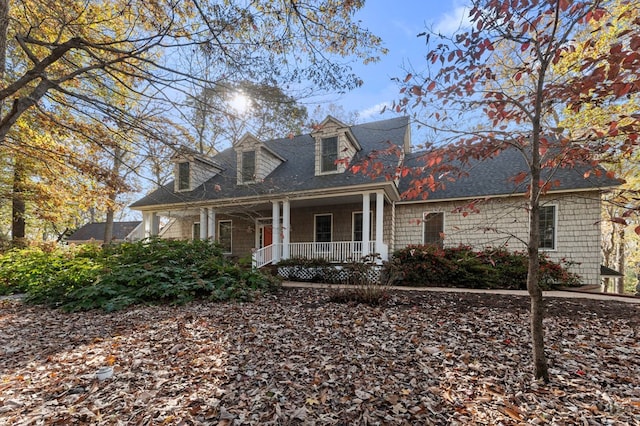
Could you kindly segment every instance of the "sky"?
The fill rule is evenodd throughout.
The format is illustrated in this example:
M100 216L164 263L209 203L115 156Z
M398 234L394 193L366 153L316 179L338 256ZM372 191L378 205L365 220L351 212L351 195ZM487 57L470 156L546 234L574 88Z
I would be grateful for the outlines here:
M389 114L379 115L385 103L390 105L395 99L399 99L399 86L390 78L394 77L402 79L406 76L408 67L421 69L426 63L427 48L424 37L417 37L417 35L429 28L444 34L453 34L465 19L468 13L462 0L371 0L366 0L365 5L357 14L355 20L362 20L362 24L374 34L382 38L384 45L389 51L387 55L382 56L381 61L367 65L356 64L353 68L356 74L360 76L364 82L362 86L343 95L328 96L327 101L342 106L346 112L358 111L360 122L373 121L391 116Z

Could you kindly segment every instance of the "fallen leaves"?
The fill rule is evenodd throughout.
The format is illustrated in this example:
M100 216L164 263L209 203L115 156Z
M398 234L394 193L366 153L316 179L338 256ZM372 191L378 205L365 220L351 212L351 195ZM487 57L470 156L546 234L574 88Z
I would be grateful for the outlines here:
M276 296L267 296L253 303L194 303L181 307L140 307L110 314L96 312L69 314L14 302L0 302L0 424L302 424L608 424L637 424L640 414L640 346L638 342L638 305L594 301L549 299L545 328L552 380L548 386L532 380L528 322L528 299L508 296L449 293L394 293L384 307L327 303L330 295L324 290L289 289ZM103 366L113 366L113 378L97 381L95 372Z

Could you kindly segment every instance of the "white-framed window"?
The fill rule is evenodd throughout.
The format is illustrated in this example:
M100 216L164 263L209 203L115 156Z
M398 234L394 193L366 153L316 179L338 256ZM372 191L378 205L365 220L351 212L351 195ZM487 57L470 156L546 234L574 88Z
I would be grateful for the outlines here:
M218 241L222 249L225 254L232 254L232 220L219 220L218 223L218 227L217 231Z
M334 172L338 170L338 166L336 162L338 159L338 136L333 136L335 137L323 138L321 141L321 145L320 150L321 154L320 163L320 172L323 173Z
M361 211L359 212L352 212L352 241L362 241L363 237L363 215ZM373 213L374 212L370 211L370 221L369 219L370 227L370 236L373 231Z
M200 222L194 222L192 225L192 239L195 240L199 240L200 238L200 234L201 226Z
M190 190L191 185L190 178L190 162L178 162L177 179L178 184L176 188L180 191Z
M242 173L242 183L255 181L256 177L256 151L243 151L241 159L242 163L241 167Z
M314 217L314 242L332 242L333 215L331 214L315 214Z
M557 242L556 236L557 224L557 205L545 205L540 207L539 212L539 233L540 243L539 248L543 250L556 250Z
M444 233L444 212L425 212L423 215L423 243L427 245L434 245L441 248L443 247Z

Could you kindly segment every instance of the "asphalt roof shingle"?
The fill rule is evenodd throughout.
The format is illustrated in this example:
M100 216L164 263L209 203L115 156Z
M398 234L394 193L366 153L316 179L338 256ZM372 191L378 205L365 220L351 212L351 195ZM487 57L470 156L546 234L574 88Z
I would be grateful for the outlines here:
M285 159L263 182L237 185L236 154L233 148L229 148L214 156L212 160L223 167L223 171L191 191L185 192L175 192L173 180L133 203L130 207L135 208L203 201L225 200L255 196L284 194L350 186L386 181L385 175L374 178L361 173L348 172L315 176L315 142L310 134L263 142L265 146ZM447 182L444 189L429 194L428 200L435 200L506 195L525 192L527 182L516 185L512 178L527 168L526 162L516 149L503 150L498 156L487 160L472 162L468 168L469 175L460 177L453 182ZM362 147L351 163L356 164L373 152L387 149L390 143L402 147L409 122L407 116L352 126L350 130ZM553 179L561 183L552 190L574 190L604 188L619 185L618 181L602 175L598 178L594 173L588 178L583 177L586 167L577 166L572 168L560 168L553 171ZM410 167L420 166L421 152L406 155L405 164ZM401 194L409 188L410 177L401 179L398 190ZM386 166L395 166L398 159L386 157Z
M87 224L81 227L69 236L66 240L69 241L88 241L93 239L100 242L104 237L105 227L106 223L102 222L99 223L93 223ZM113 238L116 240L123 240L142 222L138 221L125 221L121 222L113 222Z

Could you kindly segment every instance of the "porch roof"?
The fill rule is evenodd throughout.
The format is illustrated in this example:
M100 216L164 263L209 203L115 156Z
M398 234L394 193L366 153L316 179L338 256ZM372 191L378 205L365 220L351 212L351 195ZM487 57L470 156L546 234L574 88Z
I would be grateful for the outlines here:
M237 156L233 148L229 148L214 156L213 160L224 167L224 170L190 192L176 192L173 180L134 203L130 207L143 209L147 207L200 203L214 201L222 202L244 198L251 199L262 199L279 195L304 194L334 190L362 185L378 184L382 188L394 185L383 176L372 178L362 174L355 174L351 171L315 176L315 141L310 134L263 142L265 146L286 160L261 182L237 185ZM403 147L408 125L408 117L399 117L386 120L352 126L350 130L363 149L355 155L353 162L362 160L373 151L386 149L392 144ZM379 159L387 166L395 168L399 158L391 156Z

